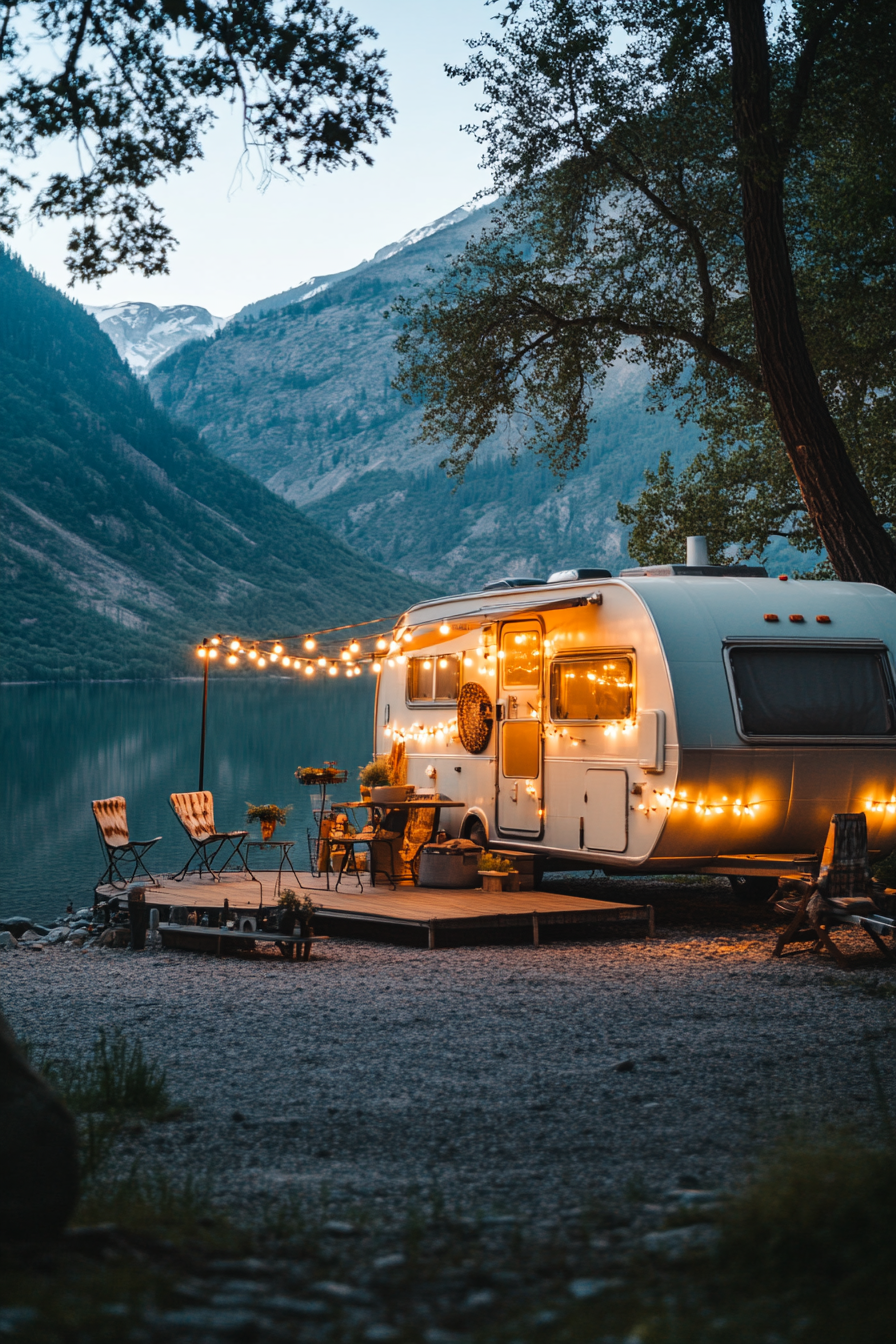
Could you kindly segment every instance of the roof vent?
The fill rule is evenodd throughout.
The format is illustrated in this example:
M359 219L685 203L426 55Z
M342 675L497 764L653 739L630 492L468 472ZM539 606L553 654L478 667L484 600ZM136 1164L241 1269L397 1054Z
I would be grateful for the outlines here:
M541 586L544 581L539 579L528 577L506 577L489 583L484 586L481 591L490 591L506 589L524 588L534 586Z
M686 540L686 567L706 567L710 565L706 536L688 536Z
M546 583L570 582L580 580L588 580L608 578L612 577L611 571L601 568L577 568L556 571L549 575Z

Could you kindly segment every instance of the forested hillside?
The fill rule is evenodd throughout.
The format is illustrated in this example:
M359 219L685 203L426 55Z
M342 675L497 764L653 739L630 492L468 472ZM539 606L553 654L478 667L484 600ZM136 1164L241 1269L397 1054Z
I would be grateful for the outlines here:
M190 644L221 627L259 636L331 625L338 621L395 612L425 590L360 557L251 477L208 451L192 430L173 427L86 311L37 279L9 252L0 248L0 494L3 586L0 674L4 680L168 676L197 669Z
M664 446L679 463L696 451L696 432L681 430L672 416L646 413L642 373L625 364L613 371L598 401L587 464L558 492L556 480L529 456L512 468L505 443L492 443L456 491L437 467L444 450L414 445L421 411L405 404L390 385L395 369L396 320L386 314L392 299L429 279L427 268L439 269L485 221L488 206L422 239L352 271L292 291L309 298L283 306L290 292L253 305L210 340L183 346L150 372L150 386L158 404L201 433L209 446L309 512L314 519L380 563L443 589L465 588L507 573L544 575L554 568L575 565L621 566L627 560L624 529L615 521L616 501L636 496L646 467L655 467Z

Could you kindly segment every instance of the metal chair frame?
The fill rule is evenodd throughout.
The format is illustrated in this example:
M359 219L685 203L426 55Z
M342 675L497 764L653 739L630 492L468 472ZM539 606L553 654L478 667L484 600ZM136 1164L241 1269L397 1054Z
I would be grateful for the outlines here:
M186 877L194 859L199 859L198 874L200 881L204 871L217 883L232 859L237 858L240 864L240 871L244 872L254 881L258 880L248 865L245 855L242 851L242 844L248 834L247 830L219 833L214 826L213 797L210 791L197 791L192 793L170 794L169 803L178 821L190 840L193 850L182 869L172 876L172 880L181 881ZM204 818L211 828L203 833L194 834L175 800L207 799L207 808L203 808ZM214 867L219 855L229 846L222 863Z
M92 809L99 839L107 860L107 868L96 885L95 891L104 886L119 887L123 890L132 882L139 872L146 876L153 887L159 885L144 863L144 856L162 837L158 836L146 841L130 841L126 810L126 799L122 796L115 796L110 798L92 801ZM109 807L108 821L112 824L117 823L117 829L111 834L124 835L124 843L112 844L107 837L96 809ZM128 877L123 874L119 865L127 860L133 863L133 869Z
M780 957L789 943L803 941L808 933L813 951L825 947L841 970L852 969L852 963L829 937L831 927L850 924L864 929L885 958L892 960L895 954L882 940L881 935L887 933L896 939L896 926L893 919L880 911L872 897L872 883L867 851L867 826L865 813L833 814L817 880L782 880L782 886L800 897L798 905L777 900L774 907L778 913L792 916L789 926L778 938L772 956Z

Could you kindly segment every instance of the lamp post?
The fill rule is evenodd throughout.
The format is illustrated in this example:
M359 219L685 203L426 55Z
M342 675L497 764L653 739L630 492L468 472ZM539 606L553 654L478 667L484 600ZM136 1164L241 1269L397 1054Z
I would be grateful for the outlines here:
M203 791L204 781L204 761L206 737L207 707L209 671L209 657L207 651L204 657L203 693L199 771L198 791ZM203 638L202 647L207 650L209 642Z

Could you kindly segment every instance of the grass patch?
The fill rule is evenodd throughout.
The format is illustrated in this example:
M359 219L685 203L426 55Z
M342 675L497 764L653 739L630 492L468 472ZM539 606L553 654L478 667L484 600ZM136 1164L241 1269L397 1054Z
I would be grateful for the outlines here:
M165 1069L157 1063L147 1058L141 1040L129 1042L120 1029L113 1033L111 1041L102 1028L89 1053L63 1060L46 1053L38 1060L30 1050L31 1062L50 1083L75 1115L103 1114L121 1116L137 1116L150 1120L160 1120L172 1111Z
M190 1178L183 1184L172 1183L160 1170L140 1175L135 1169L126 1177L113 1181L97 1181L87 1187L73 1219L73 1227L87 1227L113 1224L124 1232L142 1238L148 1237L174 1246L228 1254L248 1254L256 1243L251 1233L238 1229L230 1217L215 1203L208 1181Z

